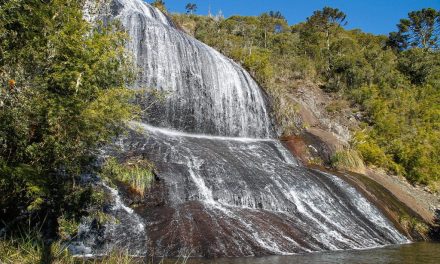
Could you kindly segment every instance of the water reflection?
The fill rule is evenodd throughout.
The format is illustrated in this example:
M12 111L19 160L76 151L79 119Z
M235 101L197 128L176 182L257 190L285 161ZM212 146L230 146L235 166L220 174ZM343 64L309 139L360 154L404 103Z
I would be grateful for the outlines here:
M372 263L379 264L403 264L407 263L440 264L440 243L414 243L405 245L391 246L383 248L364 250L356 250L318 253L288 256L275 256L255 258L256 257L242 258L203 259L192 259L187 262L189 264L289 264L293 263L306 264L318 264L322 263L331 264L347 263L356 264ZM164 263L176 263L171 260Z

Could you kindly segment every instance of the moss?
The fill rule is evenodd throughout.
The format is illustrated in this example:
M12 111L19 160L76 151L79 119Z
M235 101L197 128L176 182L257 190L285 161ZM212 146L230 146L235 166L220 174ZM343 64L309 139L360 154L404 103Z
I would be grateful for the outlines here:
M409 215L404 214L399 217L399 222L404 229L411 234L414 235L420 236L420 238L424 240L428 240L429 239L430 227L425 223L414 217L409 216Z
M57 219L59 227L58 228L58 234L62 240L68 240L74 237L78 232L79 223L73 219L68 219L67 217L63 215Z

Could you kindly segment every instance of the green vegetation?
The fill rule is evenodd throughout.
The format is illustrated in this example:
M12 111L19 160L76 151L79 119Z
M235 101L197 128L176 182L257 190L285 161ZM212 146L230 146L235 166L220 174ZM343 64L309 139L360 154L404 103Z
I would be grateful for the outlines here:
M297 80L311 81L318 84L326 91L361 110L363 118L360 129L354 137L350 151L334 155L334 165L349 166L359 163L358 156L367 164L385 168L391 172L403 175L413 183L427 184L434 190L438 189L440 178L440 94L439 11L428 9L411 12L408 19L402 19L398 26L398 32L391 33L389 37L372 35L358 30L347 30L343 28L349 18L340 10L327 7L314 12L305 22L290 27L280 12L269 12L256 17L233 16L227 19L216 17L173 15L175 22L192 35L243 65L265 89L272 99L274 107L274 115L284 134L301 133L297 123L298 108L292 100L288 100ZM342 104L336 102L326 109L331 114L337 114Z
M197 5L192 3L188 3L185 7L186 11L187 9L187 14L191 14L191 15L195 13L197 10Z
M429 236L430 228L427 224L418 219L405 214L399 217L399 222L405 230L409 231L411 233L416 234L422 237L422 239L426 240Z
M165 2L162 0L155 0L150 4L153 6L159 9L161 12L166 13L167 13L167 8L166 10Z
M139 157L133 157L122 163L115 158L109 158L105 163L102 170L102 176L112 181L117 181L125 184L129 186L132 191L142 196L144 196L146 190L150 187L153 182L154 178L153 169L153 165L148 161Z
M404 50L410 47L417 47L423 49L429 49L433 50L439 48L440 42L439 33L440 35L440 13L432 8L425 8L421 10L410 12L407 17L409 18L401 19L399 24L397 25L399 31L390 33L389 40L390 46L400 50Z
M11 264L16 263L29 264L40 263L41 257L44 253L46 246L43 239L40 234L34 231L29 231L24 233L21 237L9 240L0 240L0 263ZM73 258L70 257L66 249L58 242L57 242L50 245L53 256L52 257L53 263L74 263Z
M53 255L53 261L59 260L52 248L59 242L54 242L52 246L43 245L48 239L71 238L76 232L76 223L94 207L99 208L102 199L91 186L84 186L79 183L80 175L94 170L92 165L98 149L124 130L125 123L137 116L139 109L131 104L135 94L124 87L131 81L134 72L131 61L124 49L127 37L116 24L92 26L82 18L82 1L72 0L54 0L50 1L32 0L0 0L0 211L0 246L2 263L36 263L39 258ZM38 230L30 230L22 234L23 226L39 226Z
M97 263L111 264L162 263L183 264L187 263L189 257L182 257L178 259L174 259L166 260L162 259L158 260L149 259L130 256L128 252L124 251L113 251L106 256L92 259L78 258L70 255L65 245L58 241L49 245L45 244L45 240L40 233L29 230L23 233L23 235L9 240L0 240L0 263L5 264L28 264L43 263L66 264L99 264ZM42 261L41 257L47 249L45 248L50 246L51 258Z
M44 238L39 237L39 233L27 233L27 235L13 240L0 240L0 262L6 264L25 264L46 263L50 262L41 262L41 256L45 250ZM60 242L56 242L50 245L51 257L51 263L58 264L91 264L98 263L121 264L145 263L145 261L134 258L125 252L113 251L109 255L99 259L86 259L76 258L70 255L65 247Z
M33 263L38 262L75 263L79 261L69 256L59 239L70 240L76 235L79 221L83 216L93 217L101 223L114 220L101 212L106 197L104 192L80 184L80 175L94 171L94 163L98 149L123 131L125 123L138 115L140 111L132 102L136 100L134 92L124 88L133 80L134 72L130 59L123 50L127 37L117 24L91 26L82 17L82 0L0 0L0 263ZM297 133L301 130L295 122L299 109L298 105L287 100L295 80L307 80L320 84L324 90L338 95L363 111L362 129L355 134L351 148L335 153L333 166L350 168L367 164L378 166L403 175L413 183L427 184L433 189L440 188L440 93L439 12L432 9L411 12L408 19L401 19L397 32L391 33L389 37L367 34L357 30L345 30L346 16L342 11L328 7L315 12L304 22L290 27L280 12L267 12L258 17L245 17L235 16L227 19L197 16L192 14L198 7L194 4L187 4L189 15L174 15L175 21L199 39L242 64L266 90L274 102L275 115L285 134ZM142 158L136 157L120 163L115 159L108 159L102 173L108 178L128 185L136 193L143 195L154 179L153 166ZM115 253L99 261L105 263L131 263L135 261L123 253ZM326 109L330 113L337 113L344 104L337 101ZM401 219L422 232L425 227L411 220ZM164 1L156 0L153 5L166 12Z

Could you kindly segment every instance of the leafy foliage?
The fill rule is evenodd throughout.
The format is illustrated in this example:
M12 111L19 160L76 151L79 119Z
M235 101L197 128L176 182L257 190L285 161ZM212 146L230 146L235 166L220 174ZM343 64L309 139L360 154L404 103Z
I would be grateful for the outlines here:
M421 10L410 12L407 19L401 19L398 25L398 32L394 32L390 33L389 42L390 45L399 50L403 50L416 47L423 49L438 49L440 46L440 12L432 8L425 8Z
M69 211L69 217L78 217L84 212L82 208L91 202L91 190L81 187L76 183L80 174L88 171L98 148L123 130L125 121L134 118L138 110L130 103L133 97L133 93L124 88L133 75L132 64L124 51L124 44L127 38L117 25L91 27L82 17L82 1L66 0L41 1L37 0L17 0L13 1L1 1L0 12L0 189L1 194L0 207L2 211L0 222L15 225L26 219L43 222L47 219L55 219ZM57 228L57 223L46 221L48 227Z

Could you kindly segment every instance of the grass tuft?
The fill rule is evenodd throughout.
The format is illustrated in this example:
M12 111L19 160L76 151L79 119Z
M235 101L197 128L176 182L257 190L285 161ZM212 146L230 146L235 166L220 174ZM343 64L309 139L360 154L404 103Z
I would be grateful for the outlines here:
M112 180L116 180L124 183L128 185L135 192L142 196L144 195L146 190L150 187L154 179L153 168L154 168L153 164L146 160L139 157L134 157L122 163L118 162L117 158L109 158L105 163L103 167L102 174L105 178Z
M363 173L365 169L365 166L363 161L361 157L357 151L352 149L346 149L348 150L337 151L331 159L331 163L334 168L342 170L346 170L361 173Z

